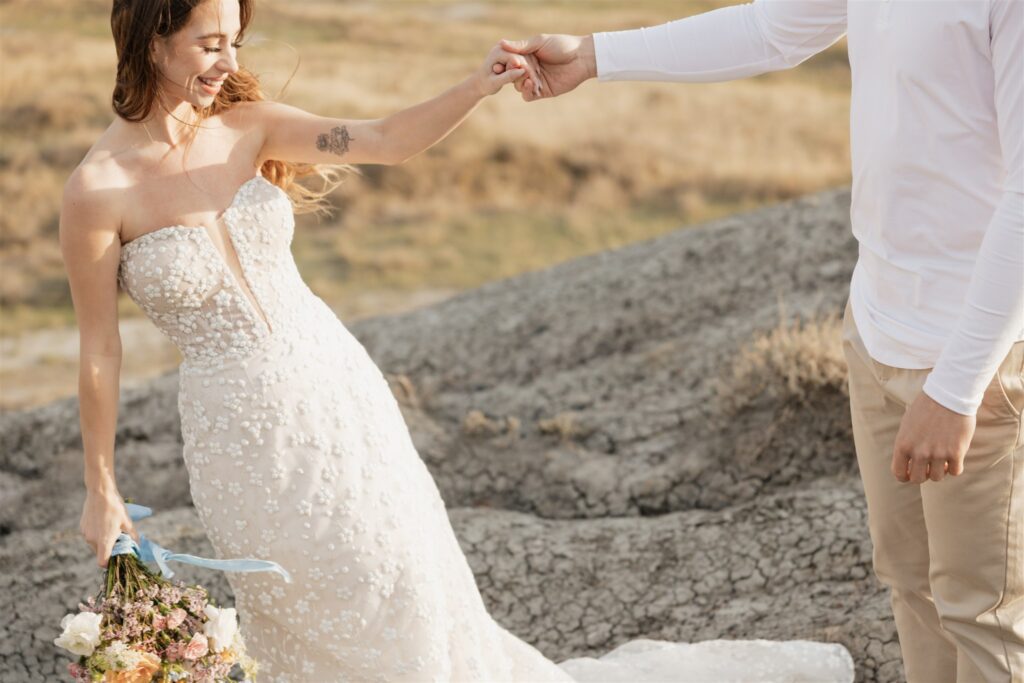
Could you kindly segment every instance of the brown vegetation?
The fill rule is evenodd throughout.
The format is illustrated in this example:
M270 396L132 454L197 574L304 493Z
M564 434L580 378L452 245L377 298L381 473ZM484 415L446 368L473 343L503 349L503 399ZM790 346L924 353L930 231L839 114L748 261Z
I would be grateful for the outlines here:
M768 402L782 406L798 407L821 395L821 391L832 389L848 396L847 365L843 354L841 337L842 321L841 315L833 313L806 321L795 320L791 323L786 316L785 307L780 303L780 322L776 328L767 333L758 335L738 352L727 372L714 383L716 399L726 411L733 414L753 403Z
M544 267L569 258L653 237L678 228L849 182L849 71L844 40L795 69L719 84L588 83L563 99L526 105L511 88L484 103L461 129L430 151L398 167L365 166L331 196L338 212L328 220L299 215L293 249L307 283L345 319L407 309L492 280ZM650 25L734 3L718 0L456 2L452 0L368 2L266 0L259 3L242 61L262 78L268 95L326 116L375 118L429 98L466 76L499 37L525 37L539 31L580 33ZM0 300L3 338L35 329L73 327L70 297L57 242L58 211L64 181L113 117L109 104L115 62L107 0L13 0L3 4L0 87ZM120 308L125 318L143 315L125 295ZM0 381L19 383L25 378L5 376ZM126 337L126 357L135 352Z
M652 236L678 226L847 182L848 73L844 41L798 69L725 84L588 84L564 100L526 105L510 89L482 107L463 128L430 152L399 167L368 167L338 192L334 220L301 220L295 248L310 285L349 316L380 312L380 297L359 304L362 292L461 289L575 256ZM730 2L375 2L259 2L251 45L242 49L242 59L262 76L272 97L291 75L297 52L302 61L282 99L316 112L354 118L379 116L433 95L466 75L498 38L526 36L540 30L583 32L653 24ZM57 212L64 180L112 118L108 103L114 63L107 2L39 0L4 4L0 189L5 209L0 217L0 303L5 307L5 333L72 320L66 315L69 298L56 243ZM125 314L138 315L134 305L126 301Z

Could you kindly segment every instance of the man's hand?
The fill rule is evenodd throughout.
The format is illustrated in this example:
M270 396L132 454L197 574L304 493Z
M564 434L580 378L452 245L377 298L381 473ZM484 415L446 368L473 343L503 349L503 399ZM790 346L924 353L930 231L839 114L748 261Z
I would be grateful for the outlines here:
M945 475L958 476L964 471L964 458L973 437L976 426L976 417L964 415L950 410L937 402L922 391L912 403L903 418L896 438L891 467L893 475L900 481L920 484L928 480L941 481Z
M526 102L553 97L569 92L588 79L597 77L593 36L549 35L539 35L524 41L501 40L500 46L507 51L522 55L528 59L532 68L527 76L516 81L515 86Z

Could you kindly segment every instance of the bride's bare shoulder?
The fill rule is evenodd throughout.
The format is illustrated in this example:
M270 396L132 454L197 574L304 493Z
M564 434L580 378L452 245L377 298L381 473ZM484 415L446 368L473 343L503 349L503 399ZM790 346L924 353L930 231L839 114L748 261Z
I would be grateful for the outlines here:
M280 105L276 102L271 100L259 100L255 101L246 101L234 103L230 108L220 114L224 126L234 130L243 137L247 134L261 135L265 129L266 122Z
M108 231L113 235L120 235L122 210L124 199L124 181L120 178L118 169L107 161L97 160L89 160L82 163L71 172L64 184L60 215L61 233L70 230L75 233L83 231L93 234Z
M272 100L253 100L233 103L230 108L225 110L221 115L225 120L225 125L231 125L236 127L257 122L261 116L279 106L278 103Z
M101 215L110 229L120 232L121 209L126 198L126 190L132 186L131 168L138 163L136 151L128 140L120 135L115 122L111 124L89 148L80 162L67 177L63 188L62 211L78 216L87 215L96 221Z
M102 190L122 184L126 162L133 152L125 141L119 142L112 125L99 137L87 151L82 159L69 176L65 184L65 192L88 193Z

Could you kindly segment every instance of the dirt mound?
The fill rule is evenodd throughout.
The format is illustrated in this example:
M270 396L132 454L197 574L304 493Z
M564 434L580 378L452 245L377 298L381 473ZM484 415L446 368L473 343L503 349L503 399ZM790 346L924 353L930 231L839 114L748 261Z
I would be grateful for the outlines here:
M408 420L417 446L435 476L490 609L499 621L556 659L598 653L638 636L690 641L718 638L810 639L843 642L857 659L858 681L899 681L899 652L886 594L870 574L871 550L850 432L849 408L836 331L857 251L849 223L849 191L841 188L492 284L414 313L362 322L352 329L388 375ZM0 418L0 574L6 586L0 605L15 616L0 627L0 651L12 665L0 682L53 677L67 661L52 644L61 615L96 587L100 572L76 531L83 496L76 402L70 400ZM155 516L143 522L147 535L178 551L212 553L191 507L175 404L178 377L172 373L139 390L124 392L116 441L120 491L154 508ZM223 575L182 567L179 577L204 582L223 600L231 599ZM30 610L17 596L37 595Z

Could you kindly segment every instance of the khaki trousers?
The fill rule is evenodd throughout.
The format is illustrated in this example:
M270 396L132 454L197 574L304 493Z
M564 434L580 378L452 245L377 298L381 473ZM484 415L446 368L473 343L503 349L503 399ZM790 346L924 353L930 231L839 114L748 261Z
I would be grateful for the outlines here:
M916 484L899 482L889 470L896 436L905 411L920 392L929 369L902 369L878 363L866 353L848 301L843 322L843 349L849 368L850 403L856 454L866 496L875 575L891 589L891 603L902 651L906 679L911 683L1024 683L1024 434L1021 411L1024 406L1024 340L1015 343L992 379L977 414L977 427L960 476Z

